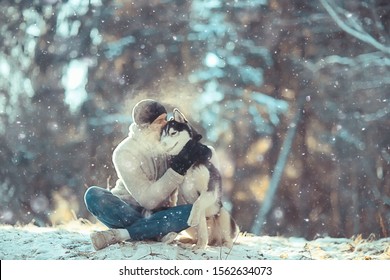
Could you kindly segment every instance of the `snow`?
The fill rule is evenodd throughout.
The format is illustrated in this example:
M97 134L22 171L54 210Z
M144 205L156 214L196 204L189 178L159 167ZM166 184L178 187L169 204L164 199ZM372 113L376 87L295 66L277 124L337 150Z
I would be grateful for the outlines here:
M379 260L390 259L390 238L375 240L366 240L359 237L354 239L340 238L321 238L311 241L295 237L288 238L282 237L256 236L249 234L240 234L231 250L230 249L210 246L203 250L193 251L190 244L185 244L175 241L171 244L166 244L159 242L146 241L138 242L127 242L116 244L96 252L90 243L89 234L96 230L106 229L100 225L78 220L65 225L54 227L37 227L33 225L21 226L0 225L0 260L7 260L134 260L225 260L305 260L312 259L321 260L325 259L340 260L374 259Z

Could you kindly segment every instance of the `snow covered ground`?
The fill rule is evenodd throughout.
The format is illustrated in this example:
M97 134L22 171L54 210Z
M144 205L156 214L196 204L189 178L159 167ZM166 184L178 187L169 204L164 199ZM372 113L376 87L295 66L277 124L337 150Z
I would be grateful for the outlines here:
M162 260L178 259L183 260L249 260L259 260L263 259L270 260L331 259L335 260L371 259L380 260L385 259L390 260L390 238L375 240L365 240L360 238L350 239L321 238L313 241L308 241L302 238L291 238L247 235L241 234L232 249L216 247L209 247L204 250L193 251L189 245L176 242L169 244L154 242L129 242L113 245L100 251L95 251L90 242L89 235L92 231L104 229L98 225L76 221L67 225L55 227L37 227L32 225L17 227L6 225L0 225L0 260L7 260L126 260L145 260L149 259Z

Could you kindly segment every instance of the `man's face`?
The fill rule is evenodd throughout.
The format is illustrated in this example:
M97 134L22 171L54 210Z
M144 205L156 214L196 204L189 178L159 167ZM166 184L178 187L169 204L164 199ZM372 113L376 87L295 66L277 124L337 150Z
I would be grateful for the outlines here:
M166 125L167 121L166 119L167 115L166 113L163 113L153 121L149 127L150 129L159 133L161 133L162 128Z

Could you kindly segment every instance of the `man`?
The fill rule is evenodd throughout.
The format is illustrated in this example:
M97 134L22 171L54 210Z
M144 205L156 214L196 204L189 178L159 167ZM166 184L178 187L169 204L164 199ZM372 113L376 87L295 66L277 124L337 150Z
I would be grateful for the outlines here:
M186 172L195 161L207 157L211 157L211 151L207 146L195 141L188 142L180 153L172 158L162 151L159 144L161 129L166 123L167 112L163 105L151 99L147 99L139 102L134 106L132 114L133 119L128 137L117 146L113 153L113 162L118 178L116 185L111 191L93 186L86 191L84 199L88 210L100 221L111 229L90 234L94 249L99 250L108 246L125 240L170 239L175 237L177 233L188 228L187 221L193 205L182 205L169 208L172 196L183 181Z

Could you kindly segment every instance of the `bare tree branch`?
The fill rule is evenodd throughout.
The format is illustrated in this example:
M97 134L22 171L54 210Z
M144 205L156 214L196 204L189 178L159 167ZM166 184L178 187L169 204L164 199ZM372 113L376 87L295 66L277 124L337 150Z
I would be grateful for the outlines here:
M369 34L363 30L363 28L357 23L353 24L356 25L354 28L345 23L337 13L326 0L319 0L328 13L341 29L358 39L371 45L377 49L387 54L390 54L390 47L384 45L379 42Z
M336 55L332 55L322 58L316 62L313 62L309 60L302 61L300 60L295 60L295 62L299 63L311 71L314 72L320 71L320 70L333 65L334 64L338 64L347 66L352 67L358 67L362 69L369 66L390 66L390 59L386 57L382 52L375 52L371 53L367 53L363 54L353 57L347 57ZM382 82L388 84L388 83L384 81Z

